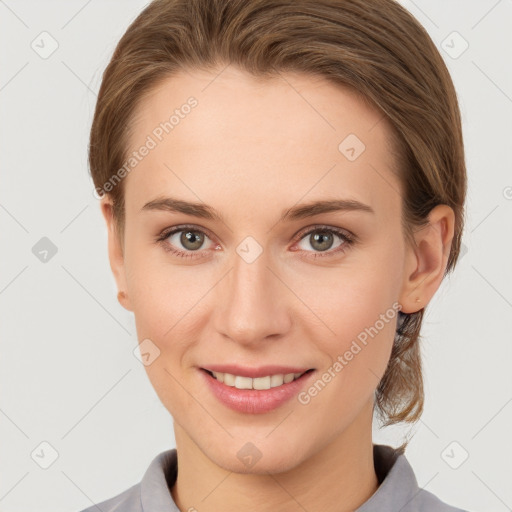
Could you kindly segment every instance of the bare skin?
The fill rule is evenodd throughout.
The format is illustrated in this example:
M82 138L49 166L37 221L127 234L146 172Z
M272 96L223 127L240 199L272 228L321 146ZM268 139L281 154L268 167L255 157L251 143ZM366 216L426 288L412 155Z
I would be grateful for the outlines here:
M183 72L161 83L139 106L132 127L129 150L135 150L170 113L193 95L199 103L125 178L126 222L123 242L114 229L109 196L103 197L101 206L109 231L109 259L119 290L126 292L121 304L134 313L139 341L149 338L160 349L160 356L145 370L158 395L174 420L179 472L171 493L180 510L219 511L352 511L368 500L378 487L372 452L372 416L374 392L384 372L391 352L397 317L386 323L361 351L306 405L294 398L275 410L260 415L231 411L206 389L199 367L208 367L208 363L233 363L252 367L275 363L315 369L319 378L367 327L371 326L397 302L405 314L417 311L429 302L442 281L453 236L454 212L446 205L437 206L430 214L430 225L415 232L416 246L406 244L400 221L402 198L387 140L389 127L380 115L351 92L314 77L287 73L272 81L257 80L231 66L224 70ZM278 221L284 209L314 201L340 198L357 200L373 208L373 213L357 210L324 212L308 218ZM171 211L143 210L145 203L166 196L209 205L222 215L224 222ZM196 250L182 243L181 232L156 243L156 238L164 229L191 223L193 234L204 232L204 243ZM334 227L355 235L357 241L350 245L338 234L332 234L332 245L323 252L312 236L324 228ZM365 150L352 162L337 147L351 132L365 144ZM250 235L264 252L249 264L235 250ZM263 454L255 465L247 468L236 454L249 441ZM181 258L164 247L182 251L194 257Z

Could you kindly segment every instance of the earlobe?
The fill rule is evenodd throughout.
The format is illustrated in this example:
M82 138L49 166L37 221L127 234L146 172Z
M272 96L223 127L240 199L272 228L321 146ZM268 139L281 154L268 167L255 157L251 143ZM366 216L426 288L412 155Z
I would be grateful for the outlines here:
M432 209L429 215L429 223L414 233L415 247L407 247L406 265L400 302L403 313L414 313L425 307L439 287L442 281L448 260L454 235L454 214L453 209L446 205L439 205Z
M126 271L123 251L121 239L115 225L115 220L113 214L113 204L111 198L105 195L101 200L101 210L107 226L108 242L108 254L111 270L114 276L119 291L117 296L120 303L127 310L132 311L127 292Z

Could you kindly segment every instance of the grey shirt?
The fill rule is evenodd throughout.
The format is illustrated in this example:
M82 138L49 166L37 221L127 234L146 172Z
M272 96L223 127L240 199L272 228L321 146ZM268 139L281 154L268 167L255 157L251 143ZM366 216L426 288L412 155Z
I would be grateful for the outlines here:
M449 505L442 501L430 492L419 487L412 468L404 454L390 446L373 444L374 464L379 486L375 493L354 512L469 512ZM145 473L141 481L118 495L83 510L80 512L180 512L172 497L170 490L176 481L177 471L177 449L171 449L161 453L154 458Z

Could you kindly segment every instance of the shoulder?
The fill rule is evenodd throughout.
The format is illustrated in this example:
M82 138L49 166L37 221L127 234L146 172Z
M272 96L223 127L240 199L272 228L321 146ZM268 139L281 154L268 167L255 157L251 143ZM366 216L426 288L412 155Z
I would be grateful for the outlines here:
M399 510L403 512L469 512L446 503L432 493L422 488L418 484L412 467L402 451L387 445L374 445L374 463L379 482L379 486L376 492L356 512L378 512L384 510Z
M81 512L96 512L100 510L103 512L142 512L141 499L141 484L140 482L115 496L101 502L100 502L80 511Z
M410 510L412 511L425 512L469 512L469 511L458 508L448 504L437 497L437 496L430 492L420 488Z
M122 512L144 512L164 510L168 512L180 512L174 502L170 491L175 481L177 474L177 453L176 448L162 452L155 457L145 472L141 481L122 492L106 500L96 503L80 512Z

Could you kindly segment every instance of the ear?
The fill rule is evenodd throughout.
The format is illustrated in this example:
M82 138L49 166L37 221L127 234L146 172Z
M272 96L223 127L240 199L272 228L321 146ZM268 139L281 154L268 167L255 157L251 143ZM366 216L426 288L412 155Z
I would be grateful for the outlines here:
M455 216L452 208L446 205L438 205L430 211L428 225L419 229L414 235L415 247L407 246L406 265L400 300L403 313L413 313L423 309L431 299L441 284L447 264L454 234L454 222ZM416 301L417 297L421 300Z
M108 252L111 269L117 284L117 289L125 294L118 295L118 299L122 306L129 311L133 311L131 307L129 297L127 291L127 285L125 264L123 250L123 243L114 222L112 199L108 195L104 195L101 199L100 205L102 214L106 222L108 234Z

